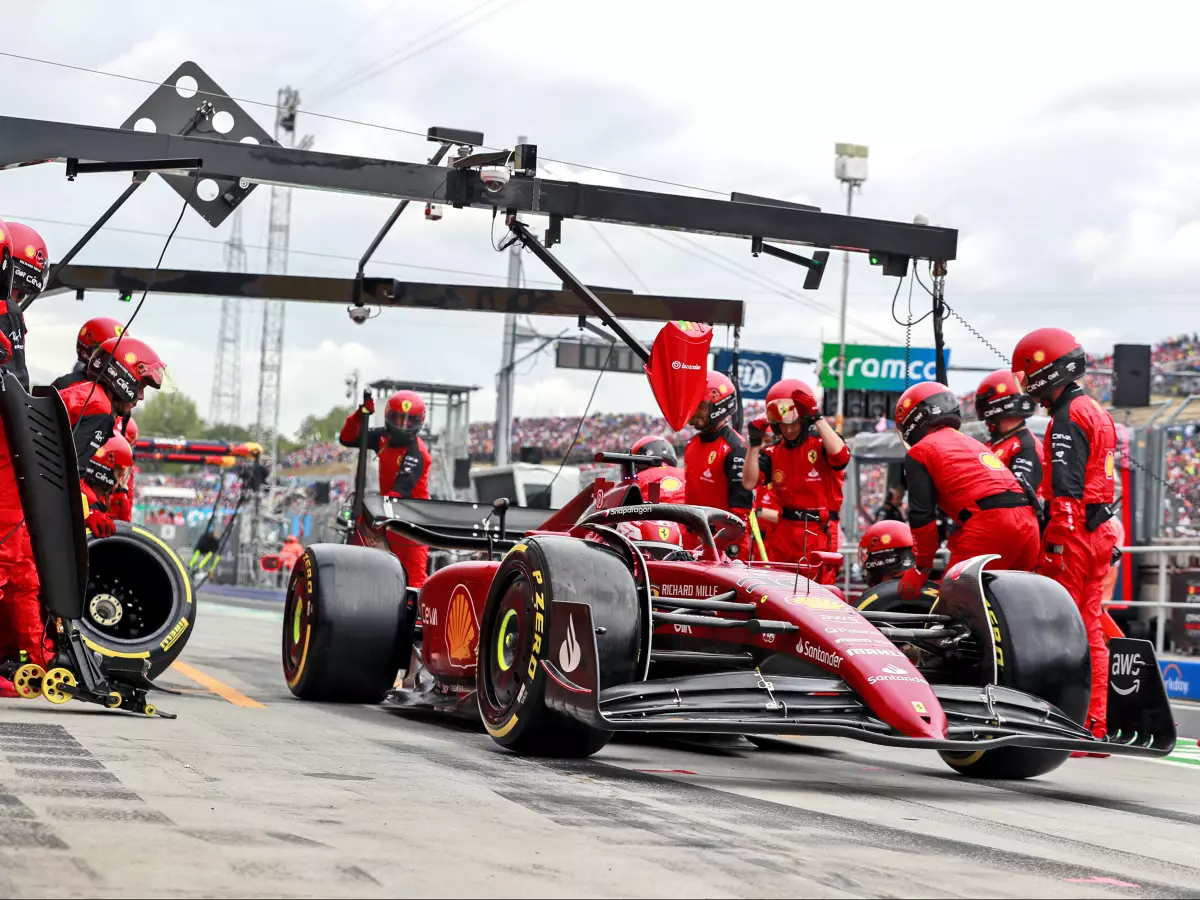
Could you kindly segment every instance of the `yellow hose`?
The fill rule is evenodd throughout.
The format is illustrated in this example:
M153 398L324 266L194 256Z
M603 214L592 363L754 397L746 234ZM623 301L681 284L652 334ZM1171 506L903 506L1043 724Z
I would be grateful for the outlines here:
M749 522L755 542L762 557L762 561L767 562L769 561L761 535L756 516L753 508L749 514Z

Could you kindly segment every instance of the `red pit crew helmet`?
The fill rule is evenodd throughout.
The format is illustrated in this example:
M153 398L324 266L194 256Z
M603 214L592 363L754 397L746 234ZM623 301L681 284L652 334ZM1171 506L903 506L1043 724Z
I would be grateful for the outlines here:
M698 430L704 432L713 430L717 424L734 413L737 403L736 393L732 380L726 375L715 370L708 372L705 392L691 419L692 426Z
M124 329L122 322L110 317L95 317L85 322L81 329L77 338L77 357L81 362L88 363L93 352L102 344L109 339L120 336Z
M1019 341L1013 353L1012 371L1027 393L1044 404L1048 404L1048 395L1055 389L1076 381L1084 376L1086 369L1085 354L1080 344L1072 334L1062 329L1054 328L1041 328L1029 333Z
M947 386L936 382L924 382L911 387L902 394L898 401L895 412L896 427L905 446L912 447L931 431L942 426L958 428L962 425L958 399Z
M21 223L9 222L8 226L9 236L12 246L12 258L13 280L9 296L18 303L35 297L45 289L49 273L48 253L44 239L32 228Z
M119 487L123 487L127 484L129 472L133 465L133 455L131 447L126 438L119 434L114 434L95 453L86 463L83 475L84 479L103 494L108 494Z
M983 378L975 393L975 408L977 417L985 422L991 434L995 436L998 432L998 422L1003 419L1012 418L1027 419L1035 413L1035 403L1030 396L1022 392L1016 378L1010 370L998 369Z
M162 390L168 379L166 367L155 351L143 341L122 336L111 338L103 342L93 355L89 364L89 375L105 387L114 401L129 404L137 403L146 387Z
M14 249L8 224L0 219L0 297L9 297L13 286L14 276L14 268L13 261Z
M774 432L779 435L783 424L800 424L802 439L808 426L818 415L818 409L815 393L807 383L798 379L783 379L771 386L766 396L766 416Z
M882 521L872 525L864 532L859 545L858 559L864 578L871 587L883 581L897 578L914 565L913 540L910 528L906 523L897 521Z
M674 447L666 437L659 435L649 435L638 439L631 448L631 453L637 455L655 456L660 457L665 465L674 467L678 465L677 453Z
M424 424L426 410L424 401L417 392L409 390L395 392L388 400L385 413L385 426L391 434L407 437L417 434Z

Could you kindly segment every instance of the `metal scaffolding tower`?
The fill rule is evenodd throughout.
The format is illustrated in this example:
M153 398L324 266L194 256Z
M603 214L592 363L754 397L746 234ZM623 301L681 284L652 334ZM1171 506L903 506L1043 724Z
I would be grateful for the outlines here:
M239 424L241 420L241 312L244 301L236 298L227 297L222 300L209 419L210 423ZM230 236L225 246L225 264L228 272L247 272L247 258L242 236L242 213L240 208L233 213Z
M261 460L274 478L279 467L278 440L285 305L283 301L266 300L263 307L258 403L256 421L256 439L264 448ZM290 223L291 188L273 185L271 191L267 259L267 272L271 274L286 274L287 269ZM300 103L300 93L289 86L278 91L274 137L282 146L308 149L313 144L313 135L307 135L297 143L295 135L297 110ZM264 510L274 509L275 491L270 490L265 502L261 494L257 494L254 501L250 527L251 571L258 573L257 561L264 552L263 543L268 539Z

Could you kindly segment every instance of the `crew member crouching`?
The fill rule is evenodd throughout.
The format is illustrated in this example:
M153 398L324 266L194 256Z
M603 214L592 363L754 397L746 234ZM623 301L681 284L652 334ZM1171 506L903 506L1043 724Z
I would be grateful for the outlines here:
M815 394L807 384L797 379L785 379L772 386L767 394L766 415L749 423L750 445L742 475L742 485L750 491L760 484L769 484L781 507L780 517L767 542L768 556L773 562L807 562L818 551L836 551L838 547L837 523L839 518L844 472L851 455L844 441L819 414ZM836 569L825 566L817 580L830 583L836 578ZM765 434L769 427L779 439L763 449Z
M659 487L659 503L685 503L685 473L679 467L675 448L666 437L659 435L649 435L636 440L630 451L636 455L660 457L663 462L657 466L637 464L635 474L644 499L649 502L651 484L657 483Z
M1032 571L1037 564L1040 533L1036 514L1018 480L987 446L958 430L962 421L957 398L947 386L927 381L909 388L901 395L895 411L896 425L907 451L903 466L909 501L909 522L914 539L915 566L901 576L900 591L905 600L916 599L929 577L940 541L936 517L939 507L957 526L949 537L950 565L981 554L1000 554L993 568Z

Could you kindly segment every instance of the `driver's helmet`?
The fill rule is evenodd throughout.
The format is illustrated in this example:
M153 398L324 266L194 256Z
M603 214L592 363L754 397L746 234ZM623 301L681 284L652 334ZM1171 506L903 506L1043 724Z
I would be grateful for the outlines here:
M737 397L734 385L730 378L721 372L713 370L708 372L705 390L701 400L691 418L692 425L702 432L709 432L715 430L717 426L735 412L737 405Z
M632 445L631 452L635 455L656 456L661 458L664 465L675 467L678 463L677 455L674 447L666 437L659 435L648 435L639 439Z
M35 297L45 289L49 273L48 251L44 240L33 228L20 223L8 222L9 235L12 245L13 282L10 295L11 299L19 303Z
M617 531L630 540L636 542L643 541L674 544L682 547L683 541L681 528L677 523L663 520L645 520L634 522L623 522L616 525Z
M133 453L127 440L120 434L115 434L102 444L84 466L83 479L102 495L106 496L115 490L126 487L129 473L133 465Z
M858 557L864 580L871 586L900 577L904 572L915 564L913 553L913 538L909 525L903 522L887 520L875 523L866 530L860 540Z
M395 393L388 399L385 415L385 426L391 436L401 438L410 438L419 433L424 424L426 409L424 401L416 391L402 390Z

